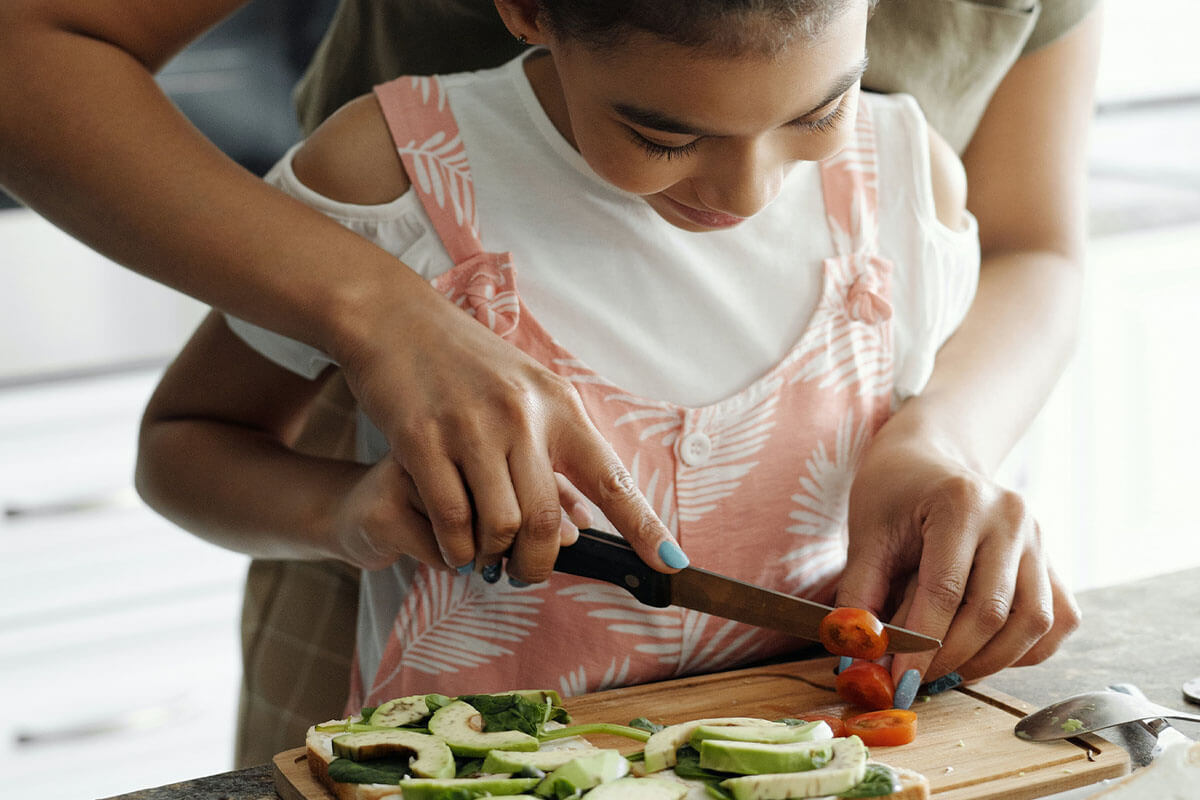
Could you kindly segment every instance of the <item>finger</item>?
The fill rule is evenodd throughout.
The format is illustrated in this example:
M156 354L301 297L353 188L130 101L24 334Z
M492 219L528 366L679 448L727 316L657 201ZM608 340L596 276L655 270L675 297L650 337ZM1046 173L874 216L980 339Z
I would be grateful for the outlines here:
M497 562L512 545L522 524L522 511L511 480L507 458L503 453L479 450L463 461L462 472L470 491L474 507L474 550L472 557L478 566L488 566Z
M555 472L555 477L560 505L575 528L588 528L593 524L591 511L584 496L563 474Z
M506 570L517 583L533 584L549 579L558 552L563 514L559 500L560 488L548 458L540 449L520 446L509 453L508 467L521 511L521 524L513 543Z
M402 523L407 536L405 552L422 563L434 568L444 570L449 568L429 520L424 513L422 502L415 486L410 479L406 481L408 498Z
M687 557L636 486L631 476L614 451L585 416L582 424L575 426L572 434L563 446L556 448L556 468L563 474L593 502L648 565L661 572L675 572L689 564Z
M1054 617L1053 605L1054 601L1050 578L1038 550L1028 549L1022 557L1013 595L1011 609L1003 626L977 653L963 662L957 669L964 679L977 679L994 673L1012 664L1027 653L1034 645L1052 629Z
M1040 663L1055 652L1066 638L1078 628L1082 618L1081 612L1072 594L1060 578L1052 565L1046 564L1052 593L1053 625L1050 631L1046 634L1018 660L1014 662L1014 666L1025 666Z
M893 662L893 673L901 674L909 669L916 669L928 680L931 662L945 652L948 641L947 633L959 609L967 586L975 548L976 537L971 528L963 529L961 517L954 516L949 518L927 519L921 560L917 573L917 583L906 619L906 628L944 640L943 648L934 652L898 654Z
M871 612L878 617L884 613L892 584L896 576L895 571L899 565L886 554L874 548L858 548L852 546L847 554L847 562L839 584L834 605L840 607L862 608Z
M414 462L408 469L447 566L456 568L470 562L475 556L473 525L474 514L471 501L458 470L450 460L444 457L429 456L418 462Z

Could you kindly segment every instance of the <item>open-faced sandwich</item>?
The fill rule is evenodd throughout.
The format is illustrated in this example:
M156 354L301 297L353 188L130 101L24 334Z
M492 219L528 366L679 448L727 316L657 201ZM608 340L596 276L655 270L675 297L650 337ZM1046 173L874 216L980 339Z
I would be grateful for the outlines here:
M630 724L571 724L556 692L534 690L500 694L459 696L419 695L395 699L352 718L313 726L307 736L308 765L314 776L339 800L470 800L475 797L502 796L540 800L673 800L709 798L720 800L764 800L885 797L891 800L923 800L929 797L929 784L921 774L873 762L859 736L835 738L827 722L733 717L702 719L661 727L641 718ZM594 745L584 737L591 735L620 736L642 743L635 753Z

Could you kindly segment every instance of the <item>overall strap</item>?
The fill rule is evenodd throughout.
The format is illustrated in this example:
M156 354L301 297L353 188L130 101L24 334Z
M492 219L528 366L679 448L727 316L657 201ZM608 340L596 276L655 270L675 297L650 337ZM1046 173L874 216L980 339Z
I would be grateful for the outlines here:
M419 76L404 76L373 88L407 174L453 263L459 264L483 251L478 232L474 190L467 157L453 113L449 106L444 88L437 77Z
M854 134L844 149L837 154L821 162L820 169L826 216L830 229L836 254L844 256L863 251L877 252L877 157L874 128L869 105L860 100Z

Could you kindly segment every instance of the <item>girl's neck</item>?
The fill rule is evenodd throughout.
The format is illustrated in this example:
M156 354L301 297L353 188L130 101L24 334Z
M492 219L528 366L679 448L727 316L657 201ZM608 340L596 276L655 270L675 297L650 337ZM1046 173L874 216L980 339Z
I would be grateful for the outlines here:
M569 116L552 55L548 50L538 50L526 57L523 64L524 71L536 98L547 116L558 131L572 147L578 149L571 127Z

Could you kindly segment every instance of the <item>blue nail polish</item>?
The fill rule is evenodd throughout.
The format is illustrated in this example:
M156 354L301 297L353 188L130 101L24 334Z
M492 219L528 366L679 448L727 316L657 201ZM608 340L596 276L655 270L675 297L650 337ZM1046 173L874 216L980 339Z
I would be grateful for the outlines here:
M495 583L499 580L501 573L501 564L499 562L483 567L482 576L485 581L489 583Z
M943 676L920 687L921 694L935 695L954 688L962 684L963 680L961 676L956 672L950 672Z
M457 568L457 575L464 575L468 574L474 570L475 564L474 559L472 561Z
M523 588L532 585L517 578L510 576L508 580L509 585L516 588Z
M852 657L846 656L841 656L835 670L835 674L839 674L850 666L853 662Z
M920 672L914 668L904 671L896 685L894 695L894 707L898 709L908 709L913 702L920 684Z
M658 553L663 562L669 567L681 569L686 567L691 563L686 555L674 541L668 539L662 541L658 549Z

